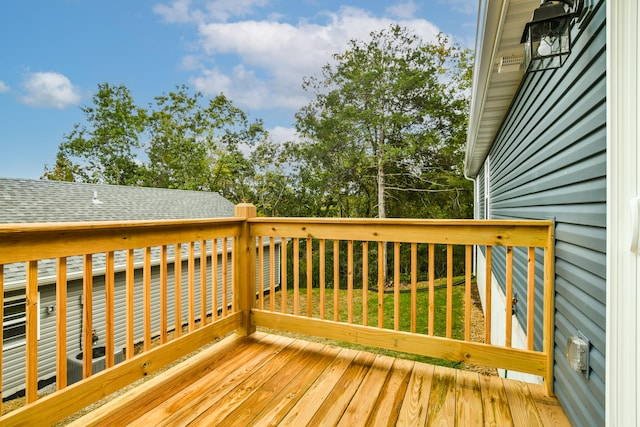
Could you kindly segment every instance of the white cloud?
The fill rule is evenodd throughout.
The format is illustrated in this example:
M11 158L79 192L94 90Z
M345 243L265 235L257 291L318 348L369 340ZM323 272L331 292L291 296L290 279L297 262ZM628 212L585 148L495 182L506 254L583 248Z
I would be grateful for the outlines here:
M448 0L439 2L449 5L454 11L459 12L464 14L473 15L477 13L478 9L478 0Z
M411 0L404 2L393 5L386 8L387 13L391 14L391 15L402 19L406 19L413 18L419 9L418 5Z
M169 23L183 23L192 22L197 20L197 14L196 14L190 10L191 0L176 0L171 5L157 4L153 7L154 12L163 17L164 20Z
M192 0L174 0L170 5L162 4L156 4L153 8L154 12L163 17L164 21L170 23L191 23L189 22L201 23L210 21L219 22L225 22L232 18L251 15L257 7L263 7L269 4L269 0L216 0L207 2L200 8L196 7L192 7Z
M200 75L191 79L197 89L206 94L216 94L222 91L241 107L259 108L278 107L297 109L307 103L310 96L301 89L302 77L318 74L323 66L331 60L331 54L343 52L350 39L367 39L370 32L386 28L396 22L413 30L427 40L433 40L439 31L437 27L426 20L416 19L394 20L376 17L361 9L343 6L338 12L326 14L326 23L322 24L301 21L295 25L267 20L258 21L218 22L200 23L199 28L199 45L206 58L215 58L219 54L235 56L243 65L224 71L221 63L210 69L201 63ZM193 65L193 55L188 64Z
M295 141L299 139L296 129L288 127L277 126L269 130L269 134L271 138L274 142L280 143L284 143L290 141Z
M262 7L268 5L268 0L216 0L209 3L206 8L207 9L209 18L218 21L226 22L229 19L233 17L238 17L251 15L256 7Z
M68 78L60 73L50 72L35 72L28 74L22 84L25 92L20 101L27 105L37 107L52 107L61 109L71 105L75 105L79 103L81 98L77 88L73 86Z
M8 92L10 88L9 87L9 86L4 83L4 82L0 80L0 94L3 93Z

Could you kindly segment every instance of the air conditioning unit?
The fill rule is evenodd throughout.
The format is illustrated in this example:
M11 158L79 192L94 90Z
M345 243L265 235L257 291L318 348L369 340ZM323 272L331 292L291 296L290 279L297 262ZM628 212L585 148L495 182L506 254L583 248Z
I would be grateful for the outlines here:
M70 385L83 379L83 354L82 352L75 355L68 355L67 360L67 385ZM92 369L93 375L105 369L106 365L106 347L93 347ZM114 364L118 364L124 360L123 351L114 352Z

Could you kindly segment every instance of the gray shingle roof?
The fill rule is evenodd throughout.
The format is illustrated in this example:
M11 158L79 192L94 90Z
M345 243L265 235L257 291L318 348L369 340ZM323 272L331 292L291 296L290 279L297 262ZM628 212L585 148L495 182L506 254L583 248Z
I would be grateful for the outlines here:
M133 187L98 184L92 184L20 179L0 178L0 223L58 222L180 219L229 217L234 215L234 204L224 198L217 193L140 187Z
M112 221L213 218L234 216L234 204L216 193L152 188L32 180L0 178L0 223L66 222L89 221ZM23 288L25 280L25 263L5 264L5 290ZM53 283L55 279L55 260L40 260L39 265L39 284ZM73 278L82 273L83 257L69 257L68 262L68 277ZM94 258L94 273L104 270L104 254L97 254ZM116 255L116 269L119 270L124 264L124 252L119 251ZM159 256L156 249L152 254L155 261ZM173 248L169 247L170 257L173 257ZM137 258L142 255L138 250Z

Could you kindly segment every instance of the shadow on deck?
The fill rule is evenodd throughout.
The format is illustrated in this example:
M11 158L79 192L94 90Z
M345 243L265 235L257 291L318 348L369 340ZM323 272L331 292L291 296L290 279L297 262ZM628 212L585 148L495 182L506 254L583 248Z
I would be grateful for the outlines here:
M468 426L479 425L566 426L570 424L556 399L546 396L544 386L480 375L476 373L415 362L312 342L258 332L248 337L231 336L73 422L77 426L100 425L173 425L261 425L341 425L348 426L371 425L419 425Z

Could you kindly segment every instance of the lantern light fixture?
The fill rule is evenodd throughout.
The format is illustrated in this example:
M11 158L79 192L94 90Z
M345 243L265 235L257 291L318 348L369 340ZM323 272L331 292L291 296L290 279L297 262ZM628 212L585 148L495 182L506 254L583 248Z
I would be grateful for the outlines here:
M570 29L572 20L581 14L583 6L583 0L542 0L541 5L533 13L532 20L526 24L521 40L525 45L525 65L528 71L539 71L557 68L562 66L571 52L571 38Z

